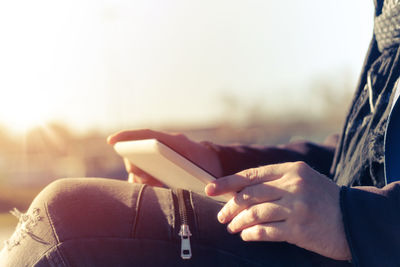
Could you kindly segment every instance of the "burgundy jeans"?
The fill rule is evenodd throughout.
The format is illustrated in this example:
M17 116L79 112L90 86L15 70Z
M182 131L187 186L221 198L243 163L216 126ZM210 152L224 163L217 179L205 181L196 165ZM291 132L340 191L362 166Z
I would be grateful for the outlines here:
M176 198L171 190L100 178L80 178L78 179L61 179L47 186L35 199L27 212L21 216L19 225L0 255L0 266L166 266L337 266L344 266L349 264L331 260L286 243L252 242L243 242L239 236L228 234L224 226L217 222L216 215L223 204L190 192L185 195L192 211L189 220L192 235L190 240L193 257L187 261L181 258L181 238L178 234L180 222Z

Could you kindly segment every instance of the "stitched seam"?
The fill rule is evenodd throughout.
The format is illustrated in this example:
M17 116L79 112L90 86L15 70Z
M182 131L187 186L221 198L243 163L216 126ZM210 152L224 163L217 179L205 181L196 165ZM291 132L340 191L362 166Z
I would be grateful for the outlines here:
M59 258L64 266L66 267L68 266L62 252L60 250L58 246L56 248L56 253L58 254Z
M47 255L46 254L46 258L48 262L51 267L57 266L58 264L59 256L57 252L57 255L58 257L50 257ZM57 250L58 249L54 250L57 251Z
M68 266L62 254L58 249L58 247L63 243L59 243L52 246L43 252L36 262L32 265L34 266L44 257L46 257L48 261L52 261L47 256L48 252L54 249L59 253L59 257L60 257L64 265L64 266Z
M41 260L42 260L43 257L46 257L48 261L49 261L46 255L47 253L55 247L57 246L57 244L52 246L51 247L44 251L41 255L32 266L34 266Z
M58 245L60 242L60 241L57 234L56 233L55 229L54 224L49 214L48 208L48 204L46 201L44 204L46 214L49 221L49 223L51 227L53 235Z
M63 256L58 247L59 246L55 246L55 250L54 251L57 256L48 257L48 255L46 255L46 257L51 266L57 267L61 265L66 267L68 266L65 261Z
M136 200L135 213L135 218L133 222L131 234L131 235L134 239L136 235L137 226L139 218L140 207L141 201L143 194L144 190L146 186L147 185L143 184L140 189L138 193L138 195Z
M59 244L61 243L57 234L55 228L54 224L50 216L48 209L48 204L46 201L44 204L46 214L49 221L50 227L51 225L52 232L54 237L57 242L57 244ZM66 266L67 266L66 262L61 252L59 251L57 246L56 245L56 250L61 260L65 267Z

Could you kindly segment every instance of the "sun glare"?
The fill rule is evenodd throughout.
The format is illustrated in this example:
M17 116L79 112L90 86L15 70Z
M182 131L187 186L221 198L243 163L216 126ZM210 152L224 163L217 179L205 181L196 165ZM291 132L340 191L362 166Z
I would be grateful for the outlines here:
M35 127L43 125L48 121L52 119L52 110L53 104L51 103L51 99L47 99L41 94L26 90L15 90L12 92L8 92L5 98L2 98L0 110L0 123L11 130L16 131L19 133L23 133Z
M12 122L7 123L10 127L14 129L15 131L24 133L35 127L42 125L44 122L40 114L20 112L21 113L16 113L13 115Z

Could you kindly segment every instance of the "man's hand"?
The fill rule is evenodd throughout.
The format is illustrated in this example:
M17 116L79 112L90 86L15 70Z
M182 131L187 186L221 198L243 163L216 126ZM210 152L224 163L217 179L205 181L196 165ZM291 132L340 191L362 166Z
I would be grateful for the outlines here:
M220 177L222 174L222 168L217 153L205 145L191 140L181 134L169 134L161 132L149 130L132 130L119 132L108 137L107 141L110 145L114 145L116 142L123 141L133 140L150 139L154 138L172 148L177 152L209 172L216 177ZM143 183L155 186L162 186L161 183L150 175L133 165L126 159L124 159L126 169L129 174L129 180L138 183Z
M205 189L207 195L214 196L230 192L237 192L236 196L226 203L217 216L220 223L228 223L227 228L230 233L241 233L241 238L245 241L285 241L306 249L337 260L349 260L351 256L344 232L339 202L339 196L340 188L326 177L314 170L303 162L272 165L246 170L234 175L221 178L207 185Z

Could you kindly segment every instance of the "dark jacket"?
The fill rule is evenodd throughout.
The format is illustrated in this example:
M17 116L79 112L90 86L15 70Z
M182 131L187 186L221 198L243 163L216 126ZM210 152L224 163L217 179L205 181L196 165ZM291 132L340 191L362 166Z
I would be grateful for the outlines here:
M342 186L340 199L346 235L352 254L352 263L356 266L400 266L400 183L396 182L385 186L384 169L384 136L388 117L393 99L395 83L400 76L400 50L397 45L380 53L374 36L371 42L359 81L339 142L336 146L321 145L308 142L299 142L277 147L212 146L218 151L225 176L248 168L288 161L304 161L317 170L333 179L337 184ZM371 112L367 82L369 76L373 91L373 112ZM383 0L375 0L376 15L380 15L383 4Z

